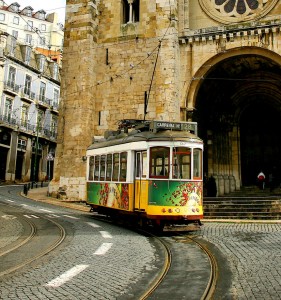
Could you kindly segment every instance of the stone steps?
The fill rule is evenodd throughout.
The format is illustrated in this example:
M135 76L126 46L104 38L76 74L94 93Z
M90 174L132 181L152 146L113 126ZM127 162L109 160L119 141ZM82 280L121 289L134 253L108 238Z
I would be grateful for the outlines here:
M204 219L245 219L254 220L258 219L263 220L281 220L281 195L271 195L270 193L266 193L262 194L259 192L254 195L254 193L250 193L239 196L235 195L229 195L226 197L204 197L203 207L204 209Z

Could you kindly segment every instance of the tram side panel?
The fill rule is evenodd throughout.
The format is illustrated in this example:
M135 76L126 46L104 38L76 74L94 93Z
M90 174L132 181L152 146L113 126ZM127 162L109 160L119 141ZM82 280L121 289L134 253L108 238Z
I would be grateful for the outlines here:
M133 195L134 187L132 183L114 183L88 182L87 185L87 201L92 207L96 207L100 206L120 210L133 211Z

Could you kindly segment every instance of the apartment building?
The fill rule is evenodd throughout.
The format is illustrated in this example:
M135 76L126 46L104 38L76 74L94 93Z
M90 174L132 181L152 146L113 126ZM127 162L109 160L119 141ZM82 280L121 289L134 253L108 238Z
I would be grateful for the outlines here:
M60 87L60 70L63 39L63 25L58 22L58 17L56 13L48 14L43 10L36 11L30 6L21 8L17 2L8 4L4 1L0 1L0 181L38 181L52 178L53 170L53 159L55 155Z
M63 38L64 34L63 29L63 24L59 23L58 17L57 13L46 14L46 13L43 9L36 11L30 6L21 8L19 4L16 2L9 4L5 1L0 1L0 30L9 34L16 38L19 43L26 44L41 49L46 49L52 51L61 51L63 46Z

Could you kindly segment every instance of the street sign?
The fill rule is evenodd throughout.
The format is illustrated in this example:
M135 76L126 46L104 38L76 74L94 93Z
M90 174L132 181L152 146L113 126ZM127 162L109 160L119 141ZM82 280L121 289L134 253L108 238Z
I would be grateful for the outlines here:
M49 153L46 158L48 161L53 161L54 159L53 155L50 153Z

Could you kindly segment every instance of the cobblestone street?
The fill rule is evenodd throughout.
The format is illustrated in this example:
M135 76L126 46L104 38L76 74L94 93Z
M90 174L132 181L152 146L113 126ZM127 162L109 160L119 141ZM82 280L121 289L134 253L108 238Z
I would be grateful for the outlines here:
M46 197L46 188L36 189L30 192L29 197L38 201L31 201L20 196L16 195L20 189L15 187L15 196L11 197L1 189L2 195L0 199L2 203L12 203L12 205L28 207L34 211L33 215L40 217L51 209L54 217L74 229L73 236L69 235L68 246L37 265L8 277L0 283L0 299L68 299L125 299L135 299L132 288L138 286L141 279L153 275L161 266L161 261L155 247L151 245L148 238L121 227L93 220L88 208L80 204L67 203L68 208L51 206L45 202L63 204ZM221 297L214 300L227 299L281 299L281 225L280 221L272 222L259 221L255 222L223 221L210 221L204 220L200 231L196 233L199 239L206 241L213 247L214 254L219 260L221 256L226 263L226 269L221 270L219 276L223 278L229 276L229 281ZM0 213L1 223L1 246L3 247L14 241L21 233L21 224L15 219L11 218L6 214ZM46 285L75 265L82 266L86 269L77 276L61 286L56 288ZM111 249L104 256L94 251L102 245L110 245ZM197 260L194 265L201 263Z
M251 223L219 223L214 222L206 224L202 227L201 234L202 238L208 241L216 246L226 258L228 262L233 275L230 294L228 299L281 299L281 254L280 250L281 240L281 224Z

